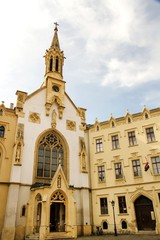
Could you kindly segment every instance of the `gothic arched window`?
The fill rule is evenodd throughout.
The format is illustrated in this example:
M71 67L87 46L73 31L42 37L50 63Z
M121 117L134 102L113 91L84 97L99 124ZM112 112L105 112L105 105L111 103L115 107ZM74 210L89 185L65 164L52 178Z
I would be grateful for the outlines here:
M53 58L52 57L50 58L49 71L52 71L53 63Z
M56 59L56 64L55 69L58 73L59 65L59 60L57 56Z
M38 156L37 173L37 177L50 178L52 178L54 175L57 169L59 164L61 164L62 168L64 168L64 148L61 140L57 135L52 132L53 133L49 133L42 138L39 143L38 148Z
M0 137L4 137L5 129L5 127L4 126L0 126Z

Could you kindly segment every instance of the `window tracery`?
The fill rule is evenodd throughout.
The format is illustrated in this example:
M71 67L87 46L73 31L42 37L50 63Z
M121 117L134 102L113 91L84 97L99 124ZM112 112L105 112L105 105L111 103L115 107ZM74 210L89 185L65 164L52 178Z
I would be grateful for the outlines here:
M65 198L62 192L58 191L57 192L53 194L51 198L51 202L57 201L61 201L65 202Z
M53 132L46 135L40 140L38 148L38 156L37 173L37 177L50 178L52 178L54 175L57 169L59 164L61 164L62 168L64 167L64 148L61 139L56 135Z

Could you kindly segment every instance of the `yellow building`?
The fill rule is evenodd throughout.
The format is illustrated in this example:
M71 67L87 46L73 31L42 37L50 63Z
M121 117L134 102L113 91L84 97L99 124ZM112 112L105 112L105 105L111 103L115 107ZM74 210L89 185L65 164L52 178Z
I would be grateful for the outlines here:
M102 227L104 232L113 232L115 227L118 232L127 232L136 233L140 231L155 231L155 233L160 233L160 108L154 109L150 111L144 108L143 112L133 115L127 112L126 116L115 119L112 115L109 121L99 123L97 119L94 125L88 127L90 159L90 170L92 195L93 215L93 225ZM113 209L115 214L115 222L114 224Z
M45 74L41 87L31 94L21 91L16 91L17 99L16 106L9 109L5 108L4 104L0 105L0 209L0 240L7 240L36 240L75 238L80 235L90 235L96 231L98 226L105 233L137 233L141 231L151 231L160 235L160 108L149 110L144 108L143 112L136 114L126 113L126 116L115 119L112 115L108 121L102 122L95 121L93 125L86 125L86 109L76 106L65 91L65 82L63 76L64 54L59 45L57 22L51 44L45 55Z
M5 212L7 200L9 186L10 184L10 175L12 163L12 159L14 148L14 146L15 142L14 142L17 123L17 117L13 108L13 105L11 104L10 108L6 108L3 102L0 106L0 235L1 237L2 229L4 224L5 218Z

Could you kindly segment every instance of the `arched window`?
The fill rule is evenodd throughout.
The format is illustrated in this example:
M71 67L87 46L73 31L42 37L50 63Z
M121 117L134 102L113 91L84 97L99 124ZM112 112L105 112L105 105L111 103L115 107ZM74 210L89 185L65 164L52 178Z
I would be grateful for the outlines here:
M55 69L58 73L59 65L59 60L57 56L56 59L56 64Z
M53 58L52 57L50 58L49 71L52 71L53 63Z
M3 115L3 111L4 110L0 109L0 115Z
M128 117L128 123L131 123L131 119L132 118Z
M108 224L105 220L103 223L103 229L108 229Z
M27 206L23 205L21 211L21 216L25 216L26 214L26 207Z
M115 125L115 124L112 120L112 127L116 126Z
M61 164L62 168L64 167L64 148L61 139L56 135L52 132L53 133L49 133L42 138L39 143L38 150L38 156L37 173L37 177L42 177L44 178L51 179L54 175L57 169L59 164Z
M0 137L4 138L2 137L4 137L5 130L4 126L0 126Z
M127 229L127 222L123 220L121 223L122 227L122 229Z
M145 113L145 119L148 119L149 117L147 113Z

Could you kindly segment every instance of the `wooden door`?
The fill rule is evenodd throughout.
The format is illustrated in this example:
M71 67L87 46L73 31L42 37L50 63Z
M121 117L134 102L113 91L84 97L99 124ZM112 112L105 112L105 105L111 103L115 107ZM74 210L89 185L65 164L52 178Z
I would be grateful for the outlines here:
M137 223L138 230L145 230L143 231L155 230L155 222L154 218L153 205L151 200L144 196L140 196L135 202L134 204L135 208L136 219Z

